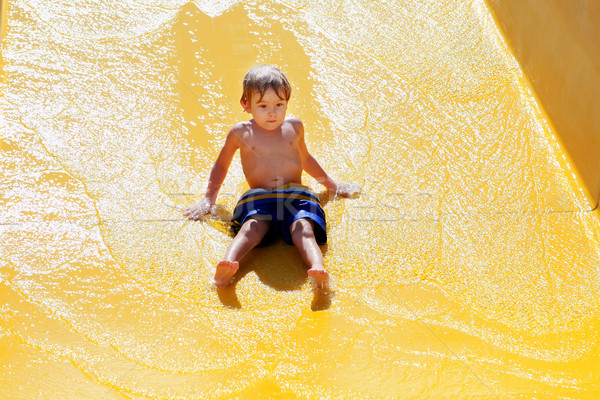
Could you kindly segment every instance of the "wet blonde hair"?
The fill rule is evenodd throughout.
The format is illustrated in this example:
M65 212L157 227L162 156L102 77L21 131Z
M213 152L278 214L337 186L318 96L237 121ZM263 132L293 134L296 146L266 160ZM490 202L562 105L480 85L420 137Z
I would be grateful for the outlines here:
M253 92L258 92L260 95L260 100L268 89L272 89L276 92L277 96L281 99L289 100L291 93L291 87L285 75L277 67L270 65L262 65L253 68L249 71L248 71L243 80L243 93L241 99L242 102L250 103Z

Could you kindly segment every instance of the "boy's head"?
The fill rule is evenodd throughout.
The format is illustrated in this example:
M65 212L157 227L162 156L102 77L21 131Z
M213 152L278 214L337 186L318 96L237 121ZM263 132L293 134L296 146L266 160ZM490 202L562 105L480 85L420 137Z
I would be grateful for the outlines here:
M262 98L268 89L273 89L280 99L288 101L291 95L291 87L285 75L277 68L271 65L263 65L252 68L245 76L243 82L243 93L240 102L245 109L251 103L251 99L253 95L257 94Z

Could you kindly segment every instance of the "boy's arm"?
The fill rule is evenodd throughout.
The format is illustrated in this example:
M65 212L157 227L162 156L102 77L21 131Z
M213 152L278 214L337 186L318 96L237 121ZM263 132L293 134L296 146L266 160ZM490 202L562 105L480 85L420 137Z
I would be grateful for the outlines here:
M218 193L225 178L235 153L239 147L234 127L228 134L225 143L218 156L211 170L206 191L205 196L193 205L184 211L184 215L191 219L197 220L211 211L212 206L215 204Z
M360 187L354 183L344 182L338 182L332 179L324 170L313 156L309 152L306 146L304 135L304 130L302 122L296 119L293 122L299 137L298 138L298 143L304 171L305 171L328 189L327 190L343 197L351 197L357 195L360 191Z
M215 204L218 193L225 178L234 156L239 147L237 137L234 129L232 129L227 136L225 143L218 156L213 166L210 174L206 192L204 197L208 199L211 205Z

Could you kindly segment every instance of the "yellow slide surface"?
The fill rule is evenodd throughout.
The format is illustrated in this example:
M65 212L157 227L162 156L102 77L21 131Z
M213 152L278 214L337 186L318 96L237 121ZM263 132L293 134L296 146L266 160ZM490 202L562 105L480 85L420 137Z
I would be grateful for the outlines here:
M483 0L332 1L138 0L9 0L3 2L0 145L0 399L599 399L600 226L578 177ZM294 89L288 114L304 120L309 150L335 179L358 182L364 190L359 199L332 199L325 205L329 242L323 248L327 268L336 279L333 293L314 292L295 247L280 243L257 249L244 261L233 287L217 291L209 281L231 238L223 216L191 223L180 212L204 193L210 168L231 125L248 117L239 104L242 77L249 68L262 63L273 63L286 72ZM218 198L226 215L246 187L237 156ZM318 192L323 188L307 176L305 182Z

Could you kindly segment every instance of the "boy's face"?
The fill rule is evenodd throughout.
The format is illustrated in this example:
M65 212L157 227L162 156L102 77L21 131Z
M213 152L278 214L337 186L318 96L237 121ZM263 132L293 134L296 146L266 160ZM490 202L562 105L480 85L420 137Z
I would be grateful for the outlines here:
M284 122L288 103L285 99L281 99L273 89L269 88L265 92L262 98L260 98L260 93L254 92L251 97L250 102L242 101L241 104L247 112L251 113L255 122L263 129L271 131L280 127Z

